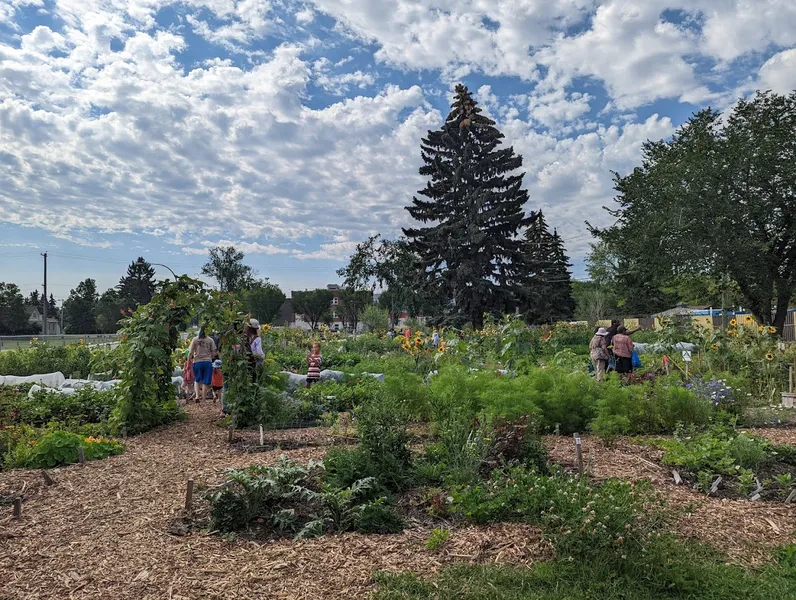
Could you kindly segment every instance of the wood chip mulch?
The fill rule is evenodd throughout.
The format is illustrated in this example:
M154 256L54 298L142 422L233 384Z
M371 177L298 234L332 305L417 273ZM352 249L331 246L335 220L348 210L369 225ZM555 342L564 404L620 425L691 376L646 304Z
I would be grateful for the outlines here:
M253 453L240 452L239 442L259 443L259 432L236 432L236 444L227 443L227 431L215 426L215 410L209 405L189 406L189 421L127 440L127 452L109 459L50 470L57 484L45 487L40 471L13 471L0 473L0 498L24 496L22 520L11 519L11 505L0 504L0 599L115 599L274 598L284 599L365 598L373 588L372 573L376 570L434 573L441 565L453 562L494 562L523 565L552 556L550 548L536 529L519 523L453 529L450 539L435 551L425 550L431 527L419 525L400 534L383 536L352 534L329 536L297 543L287 539L263 545L241 539L229 543L219 536L194 533L184 536L171 535L170 529L183 510L187 479L212 486L223 481L225 468L275 463L281 454L302 463L323 458L328 429L267 432L269 442L288 441L299 448Z
M732 500L707 497L685 485L675 485L671 471L658 462L664 452L653 447L635 444L620 439L611 447L607 447L598 437L582 436L584 468L596 480L617 477L632 481L649 480L657 492L665 498L669 506L683 511L676 528L680 534L710 543L733 560L743 564L754 565L771 560L771 548L796 542L796 504L786 504L779 502L754 502L746 500ZM551 460L573 469L577 466L574 438L564 436L545 436ZM781 443L796 443L796 431L779 429L749 431Z

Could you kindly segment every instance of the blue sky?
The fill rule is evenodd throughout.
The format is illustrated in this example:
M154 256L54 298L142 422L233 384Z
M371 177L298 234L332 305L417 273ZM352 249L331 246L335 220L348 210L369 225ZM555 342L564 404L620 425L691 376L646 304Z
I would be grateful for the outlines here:
M246 252L247 262L286 290L329 284L357 242L376 232L392 237L410 221L404 208L424 182L418 175L420 138L444 120L453 84L465 82L524 159L530 211L542 208L565 240L577 278L584 278L583 259L590 246L584 220L603 225L610 221L602 207L611 203L611 170L626 172L637 163L642 142L669 136L692 112L708 105L722 109L759 88L785 92L796 89L796 2L781 0L459 0L0 0L0 281L16 282L26 292L41 286L41 251L49 251L49 289L61 299L85 277L95 277L101 290L116 284L129 262L140 256L196 276L211 246L232 244Z

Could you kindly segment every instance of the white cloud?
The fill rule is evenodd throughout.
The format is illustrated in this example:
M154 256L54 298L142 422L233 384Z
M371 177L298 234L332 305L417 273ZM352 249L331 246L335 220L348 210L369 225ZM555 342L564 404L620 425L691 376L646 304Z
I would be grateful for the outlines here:
M338 242L322 244L318 250L309 252L295 251L292 256L301 260L315 259L342 260L348 259L355 250L358 242L354 241L347 241L343 242Z
M762 89L770 89L776 93L787 94L796 90L796 47L779 53L769 59L761 68L759 74L759 84Z

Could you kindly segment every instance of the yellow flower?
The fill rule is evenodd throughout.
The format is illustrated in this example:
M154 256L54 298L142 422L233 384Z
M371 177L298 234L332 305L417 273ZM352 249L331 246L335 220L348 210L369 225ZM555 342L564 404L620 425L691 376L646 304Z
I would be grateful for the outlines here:
M445 352L445 348L444 346L440 346L438 349L438 353L443 353Z
M752 317L750 315L746 315L745 318L745 322L749 323L753 321Z
M730 326L735 327L737 325L737 321L734 317L731 321L730 319Z
M712 344L711 347L711 349L715 351L719 349L719 346L716 344Z
M773 335L777 333L777 329L775 327L771 326L769 326L768 329L768 333Z
M763 332L764 328L762 325L760 326L758 326L758 332L761 333Z
M774 360L774 355L770 352L765 355L766 360L770 361Z

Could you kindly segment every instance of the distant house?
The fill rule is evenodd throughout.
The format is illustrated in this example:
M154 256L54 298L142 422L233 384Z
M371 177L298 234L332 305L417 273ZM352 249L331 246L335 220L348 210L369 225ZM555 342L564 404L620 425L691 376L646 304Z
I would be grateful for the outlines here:
M43 316L36 306L24 306L28 318L28 322L39 327L42 335L61 335L61 328L58 320L52 317L48 317L47 322L47 327L46 332L43 325Z

